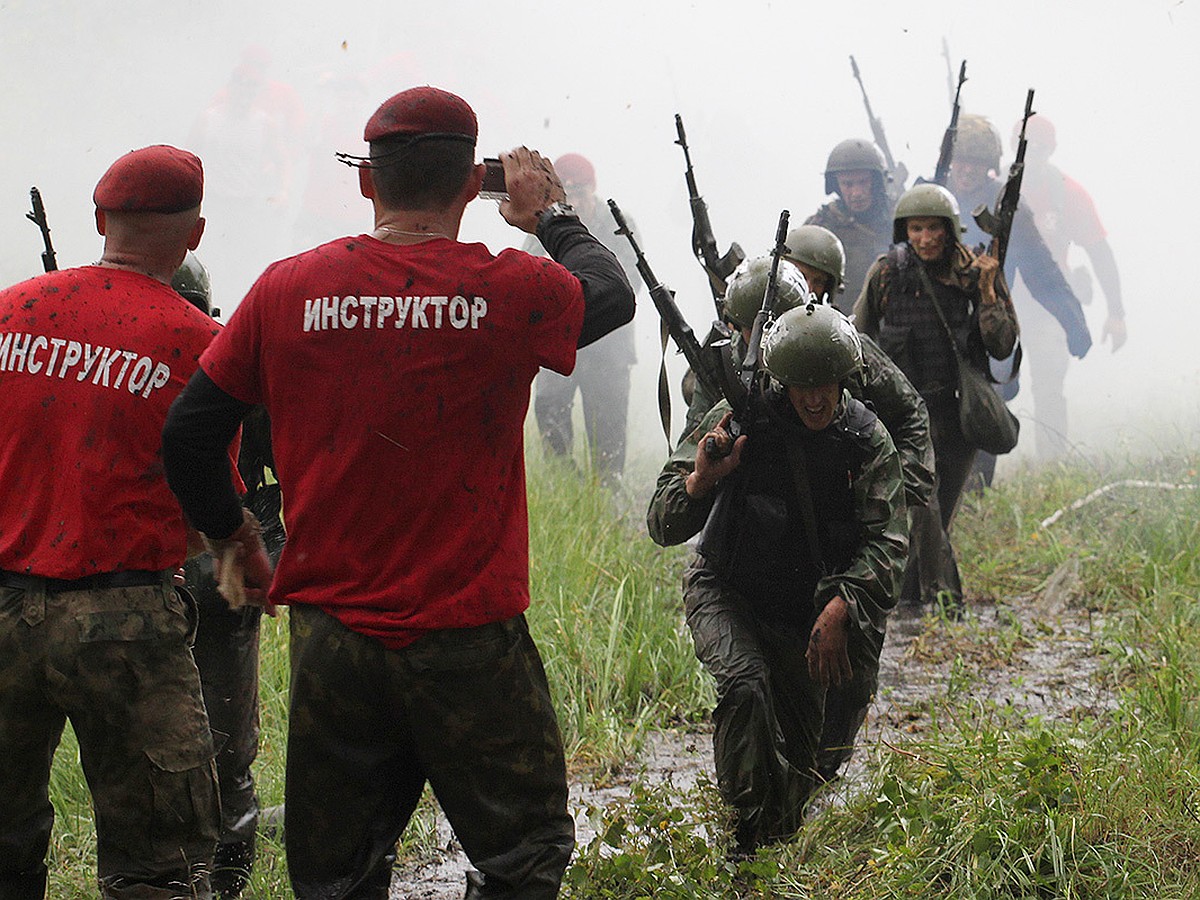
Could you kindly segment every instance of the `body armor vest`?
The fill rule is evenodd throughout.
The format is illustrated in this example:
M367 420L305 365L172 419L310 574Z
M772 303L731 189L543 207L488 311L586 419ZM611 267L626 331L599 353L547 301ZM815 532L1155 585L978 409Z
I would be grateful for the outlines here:
M882 299L878 343L908 378L926 400L939 399L955 392L957 381L954 354L948 336L926 291L916 267L921 264L906 244L896 244L888 251L886 264L890 272ZM964 352L973 343L969 340L974 319L974 301L967 291L957 286L944 284L930 276L941 310Z
M859 534L853 484L864 463L877 416L853 398L827 429L812 433L799 422L784 392L776 390L764 397L749 429L749 438L738 469L724 482L699 540L698 551L722 580L754 605L802 621L813 614L811 600L819 579L848 567L858 550ZM803 456L816 530L819 559L815 559L792 465L796 446Z

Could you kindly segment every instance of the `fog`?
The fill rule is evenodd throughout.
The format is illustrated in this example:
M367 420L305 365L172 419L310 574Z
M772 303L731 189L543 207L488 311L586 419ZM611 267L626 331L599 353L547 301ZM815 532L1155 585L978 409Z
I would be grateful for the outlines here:
M94 230L91 191L100 174L120 153L152 143L174 143L200 152L208 174L208 233L199 253L212 273L216 302L227 316L254 275L273 259L343 233L368 230L372 213L333 151L361 152L361 124L380 101L403 88L428 83L462 94L479 114L481 156L524 143L552 156L579 151L595 163L601 198L614 197L638 223L644 248L660 278L671 285L697 333L713 315L705 277L690 252L690 216L672 115L683 114L698 179L722 250L734 239L752 253L768 249L781 208L798 224L824 201L822 172L829 149L842 138L871 136L847 56L854 54L895 156L914 174L931 174L949 111L944 38L954 60L968 59L963 109L990 116L1007 139L1029 86L1037 90L1034 106L1058 127L1057 165L1091 191L1122 275L1130 340L1118 354L1099 344L1067 376L1073 440L1083 455L1170 443L1195 437L1200 381L1195 342L1200 318L1189 273L1190 226L1196 210L1195 155L1200 14L1190 0L1102 0L1094 3L854 2L831 3L613 2L582 4L527 2L358 3L113 0L107 3L0 0L3 141L0 145L0 281L7 284L40 272L41 235L24 217L32 184L43 193L61 267L95 261L102 245ZM631 420L634 459L659 459L665 451L654 404L659 332L652 306L642 293ZM282 136L222 127L209 110L248 59L263 67L286 125ZM484 241L494 249L521 245L525 236L504 224L491 201L477 201L468 209L460 239ZM245 179L264 195L242 208L221 200L219 179ZM1105 317L1100 290L1086 311L1097 342ZM1027 390L1013 404L1019 415L1031 412ZM672 356L673 384L684 366Z

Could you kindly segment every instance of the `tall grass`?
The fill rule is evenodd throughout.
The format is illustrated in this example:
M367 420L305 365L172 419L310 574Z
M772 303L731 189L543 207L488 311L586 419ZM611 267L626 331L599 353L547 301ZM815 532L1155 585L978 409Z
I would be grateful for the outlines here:
M690 637L682 623L679 579L684 551L664 553L645 537L643 508L622 508L621 500L569 467L550 465L536 471L530 485L532 602L528 617L545 661L569 753L577 765L603 769L622 762L638 745L647 728L699 718L707 710L712 693L695 659Z
M1096 614L1093 639L1118 698L1112 711L1045 720L978 698L973 686L1002 674L1009 659L1038 637L1037 626L1001 616L994 628L931 621L913 651L952 660L948 678L926 705L936 713L923 733L871 750L868 782L843 791L792 841L744 862L725 858L727 814L707 782L686 791L667 785L637 785L631 798L597 814L601 839L581 853L569 876L569 896L593 898L793 897L798 898L1187 898L1200 896L1200 632L1199 491L1117 490L1043 529L1040 521L1102 483L1132 477L1175 482L1195 480L1196 460L1186 453L1142 463L1055 469L1009 481L964 505L955 528L967 591L976 602L1039 591L1063 564L1079 566L1078 600ZM644 497L614 496L573 471L534 460L529 477L533 602L528 616L547 667L574 771L602 777L635 752L648 729L699 719L712 706L711 688L695 660L680 610L679 578L687 551L656 549L643 532ZM94 841L88 797L69 730L55 761L51 792L58 814L50 859L52 897L94 896ZM264 621L261 678L263 733L256 773L263 805L282 802L285 757L287 666L285 619ZM281 845L266 838L247 897L290 897ZM401 850L418 853L433 842L433 810L425 804Z

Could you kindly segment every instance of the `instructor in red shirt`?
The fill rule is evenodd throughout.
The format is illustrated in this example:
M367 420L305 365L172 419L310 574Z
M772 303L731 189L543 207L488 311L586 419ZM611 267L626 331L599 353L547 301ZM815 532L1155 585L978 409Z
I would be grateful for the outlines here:
M361 192L374 203L374 228L272 264L252 287L173 409L164 436L167 474L190 519L236 567L251 599L270 582L269 602L290 605L292 663L285 826L290 875L297 898L386 898L394 846L429 782L472 863L468 897L554 898L574 845L561 740L541 662L522 616L530 601L523 431L532 381L542 366L567 375L578 350L633 318L634 295L617 260L578 220L548 159L522 147L502 156L509 196L499 208L508 223L539 238L551 260L508 249L494 256L484 245L457 241L463 209L479 192L486 167L475 162L477 119L465 100L433 87L404 90L382 104L365 126L370 157L358 160ZM246 412L260 402L270 413L276 469L285 505L289 537L273 581L259 542L222 476L223 448Z
M97 231L104 236L104 255L93 265L49 273L0 291L0 594L0 898L38 900L46 894L46 855L54 817L48 794L51 761L68 718L72 724L94 806L100 895L111 900L210 897L207 869L218 837L218 807L211 735L189 642L196 624L195 606L173 588L172 575L183 563L188 542L182 512L164 477L160 435L169 406L188 381L218 327L168 286L187 250L198 245L206 222L200 215L203 181L200 159L174 147L154 145L120 157L94 189ZM228 459L222 448L224 488L234 493Z

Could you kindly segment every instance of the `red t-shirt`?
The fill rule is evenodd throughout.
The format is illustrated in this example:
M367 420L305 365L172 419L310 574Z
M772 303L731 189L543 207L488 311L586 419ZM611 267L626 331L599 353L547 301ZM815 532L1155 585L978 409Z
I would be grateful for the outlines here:
M1038 179L1025 178L1021 196L1033 212L1037 226L1059 266L1065 266L1069 247L1073 244L1086 248L1104 239L1106 234L1091 197L1083 186L1070 177L1052 169Z
M582 285L555 262L507 249L495 258L484 246L439 239L408 246L389 245L367 236L343 238L273 265L260 277L200 362L217 386L244 402L265 403L271 418L276 472L285 500L289 536L270 591L273 602L315 604L357 631L399 648L433 629L475 626L509 618L528 607L528 537L522 432L532 380L542 365L567 375L572 369L583 316Z
M160 437L169 406L196 369L200 354L220 328L166 285L136 272L90 266L46 274L0 291L0 477L0 569L48 577L67 578L125 570L162 570L182 565L186 551L186 532L180 505L165 483Z

